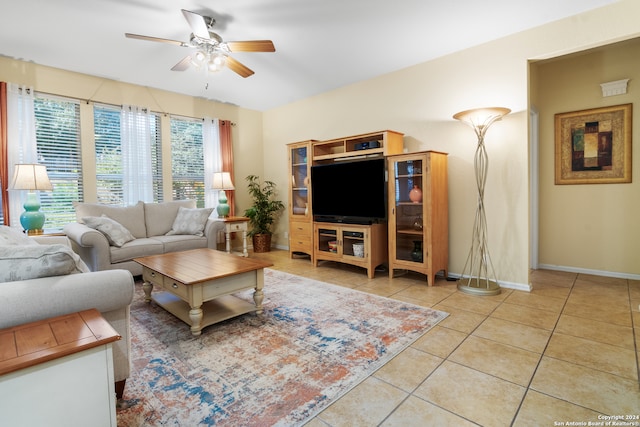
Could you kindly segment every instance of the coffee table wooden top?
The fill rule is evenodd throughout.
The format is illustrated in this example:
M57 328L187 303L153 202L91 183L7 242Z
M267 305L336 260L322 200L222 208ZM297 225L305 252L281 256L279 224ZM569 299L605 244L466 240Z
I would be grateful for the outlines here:
M134 261L161 274L186 285L199 283L228 276L270 267L272 263L256 259L241 257L212 249L204 248L136 258Z

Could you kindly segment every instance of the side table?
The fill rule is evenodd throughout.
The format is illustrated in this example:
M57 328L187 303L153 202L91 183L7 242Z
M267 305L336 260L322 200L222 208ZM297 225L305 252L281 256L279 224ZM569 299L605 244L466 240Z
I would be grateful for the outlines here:
M34 426L39 425L67 427L72 426L116 426L116 404L113 367L112 343L121 338L97 310L92 309L0 330L0 412L3 426Z
M242 232L243 246L242 257L248 257L247 244L247 238L248 224L249 218L245 217L239 217L235 216L233 217L218 218L218 220L223 222L225 227L225 247L227 253L231 253L230 233L235 232Z

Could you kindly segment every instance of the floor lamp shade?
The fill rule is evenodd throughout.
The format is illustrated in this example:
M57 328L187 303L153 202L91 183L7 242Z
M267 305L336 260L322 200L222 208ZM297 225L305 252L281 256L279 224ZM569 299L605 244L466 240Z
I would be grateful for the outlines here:
M234 186L231 179L229 172L215 172L213 178L212 189L219 190L218 202L219 203L216 209L218 216L224 218L229 216L230 207L227 203L228 201L226 195L225 190L234 190Z
M44 225L45 219L45 215L40 210L40 204L38 196L34 191L52 191L53 187L49 179L45 166L40 164L18 164L14 166L14 174L9 187L10 190L28 190L26 201L23 206L25 210L20 217L20 221L23 228L29 234L35 234L41 231Z
M484 190L488 169L488 158L484 143L484 136L490 125L510 112L508 108L496 107L489 107L463 111L456 114L452 118L462 121L472 127L478 138L474 162L474 168L478 193L477 198L477 206L473 229L471 247L457 286L463 292L478 295L498 295L501 290L496 278L488 247L486 218L484 204Z

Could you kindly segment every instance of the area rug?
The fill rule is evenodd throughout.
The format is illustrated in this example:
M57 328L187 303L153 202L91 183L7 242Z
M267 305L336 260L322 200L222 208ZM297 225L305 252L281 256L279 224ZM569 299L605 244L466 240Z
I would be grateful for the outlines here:
M118 427L160 426L294 426L303 424L366 378L446 317L446 313L273 270L266 268L264 314L248 314L205 328L200 337L193 337L187 325L153 303L147 305L139 283L131 310L132 356L132 373L126 384L123 408L117 411ZM252 292L246 291L236 295L251 301Z

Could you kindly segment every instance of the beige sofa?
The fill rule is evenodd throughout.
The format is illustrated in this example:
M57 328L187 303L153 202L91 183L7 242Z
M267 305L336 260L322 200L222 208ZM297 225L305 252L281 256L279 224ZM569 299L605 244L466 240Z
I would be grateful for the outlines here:
M0 329L6 328L70 313L96 308L122 338L113 344L114 376L118 398L122 396L126 379L130 374L130 343L129 310L134 294L134 281L130 272L125 270L90 272L71 248L69 240L63 236L53 237L28 238L18 231L2 226L0 230L0 283L0 315Z
M212 210L196 209L195 200L186 200L157 203L146 203L140 202L135 205L123 207L84 203L75 204L77 223L66 224L63 231L71 241L73 248L92 271L116 269L127 269L135 276L142 274L142 267L132 260L137 257L201 248L210 248L215 249L224 229L224 223L207 218ZM119 226L125 227L122 233L109 237L115 226L116 232ZM120 234L127 232L131 235L123 239ZM110 223L95 225L101 221Z

